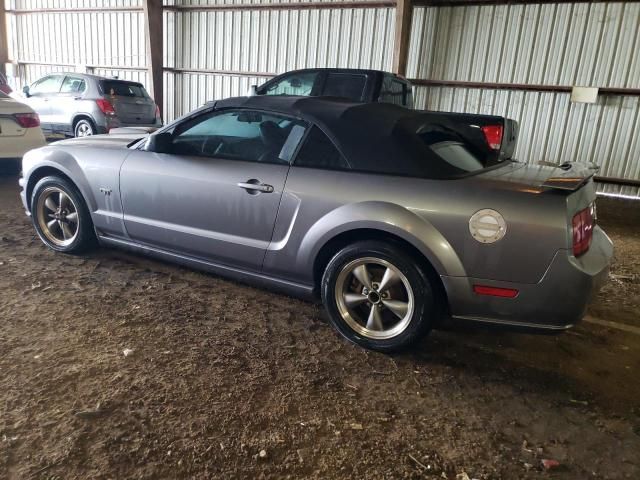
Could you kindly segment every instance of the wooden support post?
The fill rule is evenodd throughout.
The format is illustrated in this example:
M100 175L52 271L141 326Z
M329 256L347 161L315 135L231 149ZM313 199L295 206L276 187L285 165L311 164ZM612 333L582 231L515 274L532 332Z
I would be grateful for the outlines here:
M8 44L9 40L8 35L8 29L6 19L5 3L4 0L0 0L0 73L6 76L5 64L9 61L8 56Z
M164 105L163 100L164 87L163 82L163 13L162 0L143 0L144 19L146 38L147 60L147 65L151 84L148 86L151 90L154 100L162 113Z
M406 76L406 72L408 60L410 35L412 19L412 0L397 0L395 26L395 38L393 62L393 72L402 76Z

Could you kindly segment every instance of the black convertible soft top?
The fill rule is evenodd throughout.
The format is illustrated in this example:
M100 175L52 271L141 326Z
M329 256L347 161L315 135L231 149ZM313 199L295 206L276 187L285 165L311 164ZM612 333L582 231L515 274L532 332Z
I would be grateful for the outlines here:
M452 178L466 173L443 159L430 148L429 141L425 141L424 132L450 140L462 141L453 129L447 124L446 118L439 119L437 114L418 111L387 103L358 103L340 98L320 97L272 96L254 96L230 98L215 102L215 109L238 108L248 108L275 112L296 117L318 126L327 134L346 158L352 170L385 173L432 178Z

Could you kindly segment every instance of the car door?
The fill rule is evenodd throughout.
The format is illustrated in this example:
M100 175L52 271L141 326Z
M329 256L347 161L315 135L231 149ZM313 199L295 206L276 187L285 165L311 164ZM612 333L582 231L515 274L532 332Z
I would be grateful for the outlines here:
M50 75L40 79L30 86L28 96L25 101L28 105L36 111L39 115L43 130L49 131L53 131L53 122L51 116L51 112L50 103L52 96L58 93L60 89L64 75Z
M141 150L134 151L126 160L121 170L120 182L125 224L128 235L137 242L218 263L259 271L271 238L292 155L305 130L303 122L282 116L253 110L225 110L202 113L181 123L172 130L168 154Z
M49 101L49 117L52 124L63 126L69 131L72 131L72 121L74 116L79 110L79 103L87 87L84 79L80 77L67 75L62 82L59 92L51 95Z

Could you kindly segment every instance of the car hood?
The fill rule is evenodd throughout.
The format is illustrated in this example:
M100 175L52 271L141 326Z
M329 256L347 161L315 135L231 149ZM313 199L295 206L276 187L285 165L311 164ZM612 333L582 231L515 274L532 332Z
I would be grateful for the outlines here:
M135 134L112 134L98 135L86 137L81 137L63 140L54 143L53 145L76 146L96 147L105 148L125 148L146 136L139 133Z

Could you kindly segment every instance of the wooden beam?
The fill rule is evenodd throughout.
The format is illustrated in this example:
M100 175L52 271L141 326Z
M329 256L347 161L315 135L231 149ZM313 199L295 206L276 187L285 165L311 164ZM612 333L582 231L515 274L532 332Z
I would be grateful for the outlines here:
M640 180L634 179L623 178L607 177L595 176L594 179L595 182L606 184L610 184L635 187L640 187Z
M19 9L10 9L6 12L15 15L32 14L59 14L82 13L90 13L97 12L102 13L107 12L139 12L143 9L139 7L126 7L112 6L107 8L99 7L89 7L67 8L41 8Z
M150 83L149 87L151 90L155 103L160 108L161 115L164 107L163 100L164 87L163 82L163 9L162 0L143 0L143 7L146 38L147 61Z
M9 61L8 54L8 44L9 40L8 35L8 29L6 19L5 3L4 0L0 0L0 73L6 76L5 64Z
M408 61L410 34L412 19L412 10L413 12L412 0L397 0L395 26L395 35L393 59L393 72L401 76L405 76Z
M417 7L444 7L467 6L498 5L521 4L553 4L568 3L568 0L413 0L413 5ZM571 0L571 3L592 3L596 0ZM624 0L628 3L638 3L640 0Z
M165 5L165 10L174 11L217 11L268 10L297 10L320 9L351 9L374 8L392 8L396 6L396 0L361 0L339 1L314 1L286 2L262 3L240 3L195 5Z
M475 82L451 80L410 79L411 84L419 86L467 88L488 89L509 90L544 92L567 93L572 93L572 86L564 85L526 84L510 83ZM640 89L612 87L599 87L598 95L615 95L640 96Z
M268 78L275 77L278 73L244 71L228 70L212 69L190 68L182 68L168 67L163 69L169 73L180 74L186 73L191 74L202 74L217 75L236 76L259 77L263 77Z

